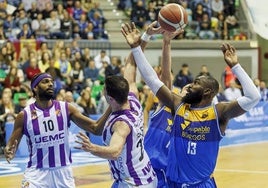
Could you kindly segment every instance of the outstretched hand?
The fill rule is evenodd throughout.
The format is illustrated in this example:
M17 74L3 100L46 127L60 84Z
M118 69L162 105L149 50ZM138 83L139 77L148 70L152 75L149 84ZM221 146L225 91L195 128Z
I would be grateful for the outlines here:
M236 49L231 45L227 43L223 43L221 47L221 49L223 53L225 61L231 68L237 64L238 64L238 58L236 53Z
M140 45L141 41L141 37L140 32L136 27L133 21L131 24L126 23L121 26L121 32L125 38L127 42L131 48L134 48Z
M16 152L16 151L18 143L18 142L19 141L15 140L13 145L11 146L6 146L4 150L4 154L6 159L9 164L10 162L14 157Z
M77 135L77 139L78 138L80 139L75 141L75 142L81 145L80 146L76 146L73 148L83 150L89 152L91 152L91 148L92 144L91 142L85 133L81 132L80 131Z

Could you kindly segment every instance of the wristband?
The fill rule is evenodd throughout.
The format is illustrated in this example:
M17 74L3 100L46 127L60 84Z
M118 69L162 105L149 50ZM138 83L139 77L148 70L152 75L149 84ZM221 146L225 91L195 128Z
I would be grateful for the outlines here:
M142 40L146 42L148 42L150 40L151 36L152 35L150 35L145 32L144 32L142 36L141 37Z

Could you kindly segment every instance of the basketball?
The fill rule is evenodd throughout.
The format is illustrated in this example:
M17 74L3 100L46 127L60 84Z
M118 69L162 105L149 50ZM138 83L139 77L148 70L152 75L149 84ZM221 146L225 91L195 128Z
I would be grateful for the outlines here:
M186 10L180 5L175 3L171 3L162 7L159 12L158 17L158 22L161 27L165 30L171 32L182 29L187 25L188 21L188 16Z

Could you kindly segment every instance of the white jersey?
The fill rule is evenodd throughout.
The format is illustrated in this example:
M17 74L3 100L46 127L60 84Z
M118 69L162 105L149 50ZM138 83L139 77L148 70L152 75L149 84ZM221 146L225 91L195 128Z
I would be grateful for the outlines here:
M113 126L116 121L123 121L130 127L131 131L127 138L122 152L116 160L109 160L111 170L113 177L116 181L125 182L132 185L138 186L147 184L152 182L155 177L155 173L152 167L148 156L144 148L143 123L143 113L142 108L140 103L134 94L130 92L128 98L130 105L130 109L114 112L110 116L107 121L105 127L103 131L103 140L105 145L109 145L112 134L113 134L112 129Z
M31 104L24 109L24 133L26 136L29 149L29 158L28 167L43 168L47 168L60 167L69 165L72 161L68 135L69 135L68 129L70 126L70 121L68 115L68 103L54 100L52 106L43 110L34 103Z

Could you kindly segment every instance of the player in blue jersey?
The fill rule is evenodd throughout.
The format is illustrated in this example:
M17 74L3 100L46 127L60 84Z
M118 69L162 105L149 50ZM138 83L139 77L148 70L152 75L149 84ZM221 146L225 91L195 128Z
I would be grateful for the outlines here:
M150 119L150 123L147 131L145 135L144 142L145 149L149 156L153 167L157 175L158 179L158 188L168 188L166 176L167 158L170 143L171 133L173 122L174 111L169 108L165 106L159 101L157 108L151 115ZM179 88L172 88L173 76L171 70L171 54L170 56L171 48L171 41L173 38L181 33L181 31L179 31L172 33L165 31L162 32L163 38L162 50L161 67L161 71L160 78L169 89L173 89L178 95ZM150 26L146 32L142 35L147 35L151 34L150 31Z
M136 84L136 66L131 55L128 56L124 69L124 76L110 76L105 79L104 95L107 101L110 105L112 109L112 112L105 125L103 132L103 140L104 146L93 144L84 133L80 133L77 135L79 139L77 149L81 149L108 160L114 181L112 188L131 188L135 187L146 188L157 188L157 177L151 165L151 163L146 151L144 149L143 120L143 110L138 98L138 92Z
M71 167L72 160L69 142L69 132L68 130L71 124L71 120L82 129L97 134L101 134L104 124L108 117L111 111L110 107L103 116L97 121L95 121L83 115L72 105L66 102L53 100L54 94L54 82L51 75L46 73L41 73L34 77L31 82L31 88L36 101L23 109L17 116L14 125L14 129L5 149L5 157L8 162L14 158L17 148L23 135L27 136L26 137L29 150L29 160L23 178L21 187L38 188L46 188L50 187L65 188L74 188L75 184Z
M202 76L195 79L193 83L188 86L186 95L183 97L176 95L158 78L145 56L140 47L140 34L134 23L122 25L121 31L130 47L136 63L139 70L146 83L152 90L161 102L171 109L175 110L174 125L174 131L172 135L168 157L167 172L167 176L170 182L169 187L172 188L184 187L199 188L215 188L216 184L213 177L213 173L215 168L219 149L219 143L224 135L229 119L242 115L256 105L260 99L260 95L255 85L239 63L235 48L229 44L223 43L221 47L226 64L230 67L240 82L243 89L244 96L241 97L234 101L217 103L216 105L212 103L213 98L217 93L219 89L219 84L217 80L211 77Z

